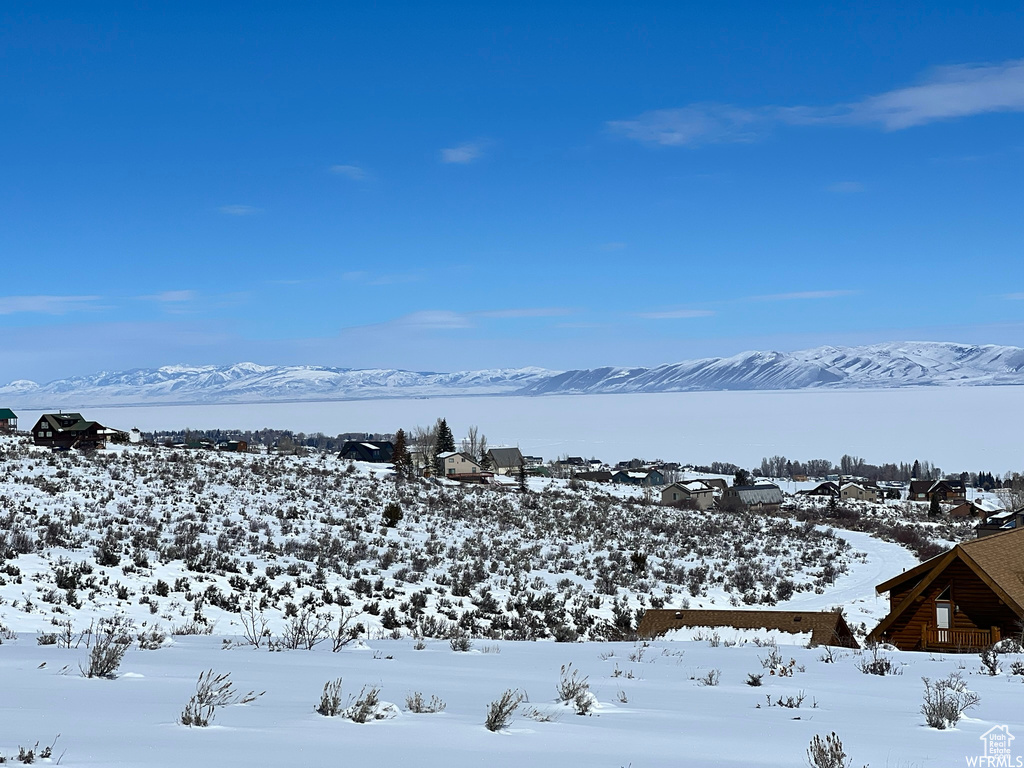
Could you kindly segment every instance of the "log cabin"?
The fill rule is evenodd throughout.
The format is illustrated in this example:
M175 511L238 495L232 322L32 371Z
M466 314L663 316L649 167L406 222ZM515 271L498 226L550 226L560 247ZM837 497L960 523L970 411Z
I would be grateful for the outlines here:
M872 641L891 643L902 650L961 652L975 652L1011 635L1019 635L1024 613L1024 529L1013 529L958 544L949 551L878 585L875 590L879 594L889 592L890 612L867 638Z

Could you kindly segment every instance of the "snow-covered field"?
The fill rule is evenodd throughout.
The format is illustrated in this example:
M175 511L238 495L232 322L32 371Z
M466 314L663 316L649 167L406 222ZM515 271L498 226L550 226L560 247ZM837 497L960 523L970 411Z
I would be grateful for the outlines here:
M636 456L702 464L724 460L748 467L758 466L764 456L783 455L798 459L827 458L835 462L846 452L874 463L928 460L948 471L1020 471L1023 460L1019 437L1024 431L1024 388L992 386L839 391L738 391L526 397L466 397L222 405L86 408L85 416L122 429L232 428L239 429L281 428L309 433L392 432L400 427L432 424L443 415L458 436L475 423L493 444L518 445L524 452L550 459L563 455L595 456L611 463ZM18 412L22 426L31 427L39 412ZM952 422L939 414L956 414Z
M978 658L891 652L902 674L882 677L858 672L856 654L836 651L834 664L823 662L823 650L780 645L777 650L792 676L771 675L761 664L773 649L751 645L710 647L707 642L601 643L570 644L507 642L482 643L469 652L454 652L445 641L430 641L419 651L412 640L373 641L365 648L332 653L329 648L274 653L241 646L222 651L220 638L177 638L172 646L150 651L128 650L116 679L86 679L77 669L89 652L36 646L31 633L0 645L0 754L16 755L19 747L46 746L59 734L52 760L66 766L312 766L537 767L804 766L810 739L836 731L854 765L905 768L964 766L966 757L984 753L983 733L1003 724L1013 733L1024 734L1021 676L979 674ZM920 712L924 676L936 680L958 671L981 700L953 730L927 728ZM176 722L203 671L229 673L238 693L266 692L252 703L218 708L210 728L188 728ZM325 682L342 677L342 704L366 686L380 686L380 700L398 705L396 717L363 724L315 713ZM555 700L561 665L571 663L588 681L597 703L585 717ZM492 734L483 726L488 705L509 688L528 694L506 729ZM406 697L416 692L445 701L443 713L415 715L406 709ZM721 671L718 685L699 684L713 669ZM760 688L747 685L748 674L764 674ZM784 702L804 696L798 709L777 705ZM545 723L529 717L555 716Z
M861 655L804 648L799 637L780 637L777 649L763 644L769 633L721 634L721 641L663 640L652 643L551 641L623 636L644 606L778 606L811 611L841 606L852 626L869 630L888 609L874 585L917 562L908 550L867 536L779 518L681 510L652 505L641 489L598 487L534 478L528 494L429 481L395 483L386 467L342 462L333 456L262 456L124 446L88 455L54 453L5 437L0 445L0 756L15 759L21 747L66 766L320 765L525 766L790 766L803 764L812 737L837 732L855 766L945 766L982 753L981 735L997 724L1024 732L1019 706L1022 678L1009 672L1017 656L1003 656L1000 676L980 675L978 658L890 653L901 674L878 677L858 671ZM924 676L937 680L958 671L981 700L953 730L928 729L920 712ZM263 695L215 709L210 728L187 727L178 722L202 672L229 673L236 692ZM82 632L115 615L131 624L121 634L131 645L111 679L84 677L96 635ZM341 706L376 686L387 718L363 724L315 712L326 682L342 677ZM570 663L589 683L588 714L555 699L562 668ZM483 725L489 704L510 688L527 695L506 727L491 733ZM441 713L415 714L406 701L416 692L445 701ZM353 641L333 653L331 635L344 616L358 631ZM395 528L382 527L382 510L395 502L404 512ZM747 684L750 674L764 675L758 688ZM40 755L59 733L50 758Z

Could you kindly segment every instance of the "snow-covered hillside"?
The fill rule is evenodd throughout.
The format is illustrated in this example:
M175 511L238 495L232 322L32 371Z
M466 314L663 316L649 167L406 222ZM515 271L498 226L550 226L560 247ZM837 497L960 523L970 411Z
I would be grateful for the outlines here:
M373 637L382 635L469 636L514 639L610 639L631 631L639 609L664 605L741 606L800 604L801 609L845 605L852 623L869 629L885 605L871 596L880 569L896 571L917 562L906 549L861 537L856 546L822 528L778 518L680 510L655 505L638 489L567 486L563 481L533 480L533 492L523 495L510 488L485 489L419 480L396 486L387 466L346 464L333 455L269 456L130 447L89 455L53 453L7 437L0 444L0 623L12 629L51 632L117 612L170 629L242 633L241 610L256 604L271 630L278 633L298 609L336 619L344 609ZM388 504L397 504L402 518L394 528L384 528L383 513Z
M520 368L444 373L426 373L387 369L360 370L314 366L268 366L245 363L223 366L169 366L76 377L39 384L21 378L0 388L0 400L6 407L41 408L144 404L242 403L471 395L637 393L736 390L769 390L886 388L920 386L1024 385L1024 348L1000 346L978 346L930 342L907 342L848 348L827 347L790 353L748 352L726 358L711 358L646 368L609 367L561 372L535 368Z

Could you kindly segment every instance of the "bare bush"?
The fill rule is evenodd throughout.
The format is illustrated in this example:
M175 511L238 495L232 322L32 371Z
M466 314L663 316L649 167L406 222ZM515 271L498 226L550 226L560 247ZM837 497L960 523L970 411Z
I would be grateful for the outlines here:
M516 689L507 689L499 698L489 704L485 724L486 729L493 732L502 730L510 724L513 716L520 703L524 700L525 696Z
M980 704L980 696L976 693L968 690L962 675L956 671L947 677L932 683L929 678L922 678L925 685L924 700L920 709L929 726L941 730L955 726L962 717L965 711Z
M115 616L99 620L90 653L88 667L79 667L83 675L89 678L113 678L133 640L132 633L134 626L129 618L122 616Z
M823 739L820 735L816 735L812 740L807 751L807 759L811 768L849 768L851 760L846 754L842 743L836 733L832 732Z
M320 714L327 717L333 717L339 715L342 709L341 704L342 677L324 683L324 686L319 704L316 706L315 711Z
M364 724L373 721L393 718L398 714L397 709L393 704L383 703L379 700L380 686L364 686L348 707L340 713L342 717L346 717L356 723Z
M409 712L417 714L430 714L444 711L446 707L446 703L437 697L432 695L429 702L425 701L422 693L417 691L411 694L406 697L406 706Z
M217 674L211 669L200 674L196 689L179 718L181 724L191 727L207 727L214 718L215 709L236 704L248 704L263 696L265 692L257 694L252 690L243 695L236 692L230 679L230 673Z
M861 653L855 665L858 670L865 674L870 674L879 676L894 675L898 675L902 674L902 667L897 664L888 656L880 652L877 645L870 646L870 656L865 653Z
M284 648L291 650L300 649L311 650L330 636L330 616L316 613L312 608L304 607L287 622L281 636L281 643Z
M985 649L980 653L981 667L981 672L986 675L995 676L1001 673L1001 666L999 660L999 653L996 646L992 645Z
M587 676L581 677L578 670L573 670L571 661L568 665L562 665L560 669L560 677L559 682L556 688L558 700L564 702L575 701L581 694L589 691L589 679Z
M698 684L702 686L708 686L713 687L718 685L720 680L721 672L719 669L711 669L703 676L698 679Z

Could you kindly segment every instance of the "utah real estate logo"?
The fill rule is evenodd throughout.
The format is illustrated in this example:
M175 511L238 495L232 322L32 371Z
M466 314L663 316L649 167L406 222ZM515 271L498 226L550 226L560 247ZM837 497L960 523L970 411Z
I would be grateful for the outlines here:
M1011 743L1015 738L1010 732L1006 724L993 727L979 737L984 742L984 751L982 755L966 757L967 765L972 768L1024 768L1024 759L1021 755L1014 758L1012 754Z

